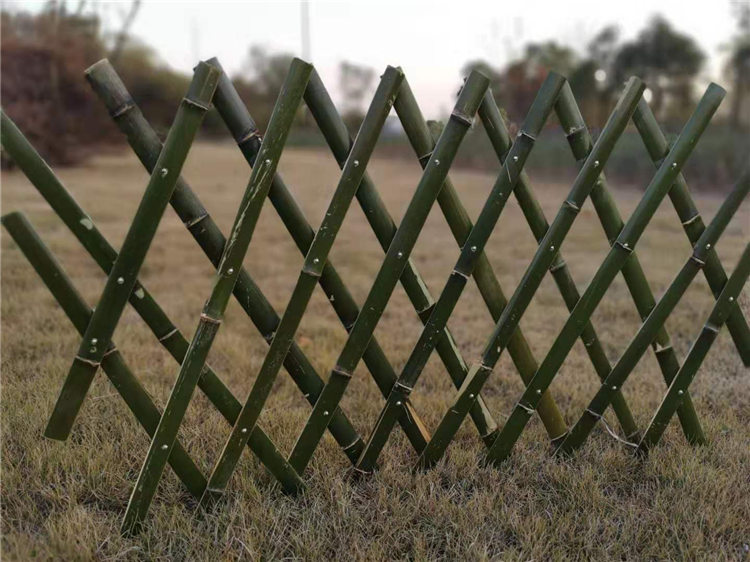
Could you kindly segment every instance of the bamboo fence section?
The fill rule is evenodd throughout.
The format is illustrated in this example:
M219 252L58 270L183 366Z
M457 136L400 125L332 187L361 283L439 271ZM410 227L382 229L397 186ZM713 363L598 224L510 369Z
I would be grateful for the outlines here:
M689 444L707 442L688 389L724 323L744 364L750 366L750 330L737 301L750 273L750 243L729 277L714 248L750 190L750 168L743 174L706 227L693 200L681 171L725 95L720 87L711 83L676 141L670 146L642 95L646 85L631 77L595 143L564 77L551 72L541 86L515 138L511 137L484 75L474 71L467 77L446 125L426 122L402 70L386 68L357 134L353 138L313 66L298 59L293 60L264 136L216 59L200 63L163 144L106 59L88 69L85 76L151 177L119 253L113 248L4 111L1 145L108 278L95 308L90 307L25 216L17 211L2 216L2 224L83 338L46 427L47 438L67 439L99 365L151 440L124 517L121 531L134 533L142 526L167 464L203 509L220 503L244 451L248 447L288 495L304 490L304 472L326 431L330 432L357 475L372 472L395 426L400 425L417 456L415 468L430 468L442 458L464 420L469 415L486 450L485 462L498 465L509 456L532 415L538 413L557 455L569 455L582 446L611 405L624 437L605 427L631 450L643 454L657 444L675 412ZM216 270L212 288L190 341L180 332L137 277L168 202ZM206 112L214 107L252 170L230 234L226 238L180 172ZM276 169L302 103L307 108L342 172L320 226L315 230ZM305 260L290 298L280 316L242 265L267 197ZM206 361L233 295L269 345L248 396L238 400ZM128 302L180 367L163 410L152 400L110 339ZM395 222L366 169L393 109L423 172L399 225ZM551 114L559 120L579 172L552 223L547 220L523 168ZM635 251L638 240L667 195L694 250L663 295L657 301ZM359 306L329 256L347 212L356 199L385 254L365 301ZM498 159L500 169L476 221L471 220L447 173L469 128L480 121ZM539 246L517 288L507 299L484 249L512 194ZM632 120L656 171L631 217L624 221L603 172L618 139ZM294 340L314 290L319 284L349 336L327 378L322 378ZM204 475L176 438L196 388L200 389L232 427L209 475ZM589 196L611 249L582 293L577 287L560 249L583 204ZM612 366L590 318L616 276L621 273L643 324ZM282 366L313 408L287 457L258 424ZM570 431L548 388L579 338L602 384ZM436 202L459 248L456 263L435 299L410 255ZM519 323L549 270L570 315L541 363L536 360ZM681 365L663 325L701 269L717 302ZM420 336L399 374L373 334L399 282L423 326ZM470 279L474 280L494 325L480 359L469 366L447 326ZM649 346L653 349L668 391L642 434L621 389ZM434 350L457 391L432 435L409 398ZM361 360L384 398L381 414L364 440L340 404ZM503 424L497 422L480 392L506 348L526 388Z

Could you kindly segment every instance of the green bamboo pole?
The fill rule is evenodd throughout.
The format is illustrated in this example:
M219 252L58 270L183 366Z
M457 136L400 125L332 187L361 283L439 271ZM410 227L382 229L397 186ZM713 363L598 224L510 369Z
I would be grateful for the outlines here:
M92 313L90 309L73 285L70 279L23 214L14 212L2 217L1 222L29 262L57 301L78 332L83 335ZM105 373L130 410L149 436L153 435L161 415L148 394L132 373L113 342L102 359L102 367ZM206 480L180 443L177 441L168 462L193 497L200 497L206 485Z
M239 207L236 219L218 267L211 295L204 306L199 324L181 368L140 473L124 517L122 529L126 533L136 531L146 514L164 469L165 463L173 444L211 346L218 330L258 219L289 132L301 101L312 67L299 59L294 59L273 111L266 136L261 147L262 162L254 168Z
M504 162L511 145L511 139L499 110L490 91L488 92L478 112L493 147L501 162ZM541 242L549 227L547 220L542 209L534 195L527 175L523 172L514 189L514 194L537 242ZM572 311L578 301L580 294L561 252L558 253L549 269L568 310ZM609 372L611 367L605 351L596 333L590 319L584 327L581 336L581 340L598 377L603 378ZM634 418L622 394L618 392L611 404L625 435L632 439L636 438L637 428ZM569 98L575 108L575 100L569 97L571 93L570 86L566 82L556 103L556 111L562 123L565 112L561 108ZM591 139L581 119L580 126L567 138L580 137L582 130L589 142ZM607 188L602 174L592 190L592 200L594 193ZM600 205L595 207L603 223L610 215ZM589 145L585 153L575 152L576 158L583 162L590 151ZM543 407L545 399L543 395L539 405ZM566 131L570 131L571 127L563 127Z
M0 110L3 147L58 216L84 247L89 254L106 274L110 272L118 254L102 234L87 213L83 210L8 116ZM137 281L128 301L146 323L159 342L178 363L182 362L188 348L188 342L167 316L146 288ZM296 489L299 477L263 431L258 427L253 433L249 442L250 448L287 491ZM229 423L234 423L242 405L207 364L198 383L200 388ZM154 157L154 162L158 157L158 149Z
M45 431L46 437L62 440L67 438L121 315L135 286L136 278L170 197L193 140L211 101L220 71L202 62L197 68L187 93L181 104L167 138L156 168L151 177L132 222L117 259L113 266L62 389Z
M342 165L347 159L352 142L346 126L337 111L319 76L314 72L305 96L308 107L337 161ZM397 229L396 225L367 173L357 193L358 201L383 250L387 252ZM420 320L425 323L435 301L413 262L410 258L399 279ZM450 331L446 328L437 338L437 352L455 386L459 386L467 371L466 364ZM488 447L498 427L481 398L471 412L472 419L480 435ZM404 97L413 97L405 77L393 106L398 113ZM381 391L386 398L396 381L397 377L394 371L391 378L378 384ZM415 415L411 402L406 400L398 421ZM426 428L422 431L426 437L419 447L414 447L419 454L430 438ZM368 346L362 358L367 361ZM422 166L426 165L427 159L421 159ZM357 318L353 315L349 328Z
M214 99L215 107L235 139L247 162L253 167L261 142L260 134L255 123L227 75L223 72ZM270 200L302 254L306 255L316 234L279 174L274 177L269 193ZM329 259L318 281L338 317L346 329L350 329L359 313L359 307ZM378 387L385 397L396 378L396 373L374 336L366 349L363 359ZM411 405L407 404L405 413L399 421L414 449L420 452L430 437L426 427ZM356 441L351 439L341 444L352 463L356 462L364 443L357 434ZM309 107L310 91L319 88L320 79L314 69L304 95ZM319 383L308 398L311 404L315 404L324 383L315 374ZM342 169L353 141L346 143L344 158L337 159ZM356 194L361 201L360 193L369 181L366 174ZM334 430L335 418L343 415L337 409L329 429ZM213 58L208 63L221 68L217 59Z
M746 172L739 181L695 244L692 255L682 268L672 283L642 325L612 370L602 383L600 388L568 435L555 452L566 455L581 446L603 414L610 401L615 389L621 389L629 376L667 318L682 297L693 280L705 266L707 257L750 189L750 172Z
M327 211L310 247L276 334L241 412L209 477L207 488L201 500L202 507L209 507L222 496L239 460L246 443L248 430L255 426L269 395L307 306L321 275L333 244L361 181L385 121L389 114L403 77L400 69L389 66L383 75L354 143Z
M574 131L567 136L573 153L577 160L584 158L590 151L593 143L571 91L569 90L561 96L558 114L564 131ZM622 274L642 322L647 317L657 303L635 251L634 250L622 268ZM591 193L591 199L609 242L612 245L623 228L624 223L611 193L607 188L603 173ZM661 326L652 343L656 357L665 381L669 384L679 369L679 361L672 346L671 340L665 328ZM698 444L706 442L696 413L692 409L692 401L689 401L681 416L687 418L683 428L686 438L691 442ZM598 374L601 380L608 375L610 368ZM626 440L637 440L635 434L626 434ZM639 108L646 102L640 101L633 116L638 114Z
M638 447L637 451L644 454L657 444L666 428L671 418L684 400L688 388L718 335L722 326L730 314L739 295L750 273L750 243L745 249L737 266L727 282L699 336L693 344L683 364L669 388L667 393L651 421Z
M106 106L118 127L126 136L129 143L148 172L153 170L162 148L161 141L149 124L106 58L86 70L87 80ZM214 266L218 266L226 240L220 229L199 199L183 178L179 178L170 203L181 220ZM241 268L233 292L236 300L245 311L269 345L281 320L268 300L244 268ZM293 343L284 363L285 368L312 406L323 388L323 381L297 344ZM344 413L339 408L332 418L329 430L351 461L355 462L364 443ZM215 400L219 392L212 394L205 387L208 378L204 374L198 383L233 425L242 405L233 396L222 409ZM274 198L273 194L284 190L296 208L296 204L277 175L274 179L269 197L276 202L282 197ZM223 81L221 77L213 100L217 108L221 108ZM265 443L258 443L258 448L253 448L256 453L271 447L272 443L263 435ZM180 334L180 363L188 347L188 343ZM174 326L163 330L153 330L157 337L173 332ZM254 447L255 434L261 432L258 428L251 433L250 446ZM289 212L290 217L301 217L300 212ZM178 340L176 336L164 339L164 343ZM222 394L225 387L216 379ZM131 303L138 309L138 301L131 299ZM419 435L417 431L407 434L412 437ZM113 257L105 262L114 262ZM294 489L287 485L286 490ZM145 319L149 318L139 311ZM288 479L288 485L294 480Z
M420 336L383 408L356 466L361 471L371 471L395 424L403 403L413 389L433 350L436 337L444 328L473 272L480 252L484 252L484 248L519 177L522 169L552 109L565 81L559 74L551 72L541 86L522 125L517 139L499 173L496 181L460 253L457 261L438 299Z
M633 112L645 85L634 76L629 81L591 153L580 170L569 194L539 246L517 289L511 297L485 347L481 361L472 366L451 407L441 421L430 442L418 460L417 466L425 468L431 466L438 461L460 426L465 416L519 323L521 318L549 267L553 264L559 248L586 198L589 194L612 150L616 141L622 133Z
M422 167L426 166L442 129L436 122L431 129L425 121L418 104L406 80L404 80L394 106L408 139ZM438 195L437 202L459 247L464 247L473 224L450 179L446 177L444 184ZM476 284L493 320L497 321L507 301L485 252L477 252L478 256L473 275ZM512 360L524 382L530 380L538 365L520 327L512 336L508 348ZM554 441L566 432L566 426L560 412L550 394L546 392L538 411L550 438ZM489 446L494 438L498 426L490 416L489 411L480 395L469 413L478 429L483 419L491 419L493 432L479 431L484 443ZM426 322L434 301L427 292L421 306L414 300L422 321ZM462 359L458 377L450 367L448 371L455 386L459 388L465 379L468 369ZM447 355L442 352L441 344L444 339L440 335L436 345L436 350L445 363ZM424 282L412 283L418 287L426 287ZM451 336L446 328L446 335ZM408 266L404 274L409 272Z
M680 174L677 178L674 186L670 189L669 196L691 244L695 244L705 229L703 221L690 195L684 176ZM648 104L643 99L639 104L633 117L634 123L654 164L657 165L667 155L669 148L667 141ZM734 303L729 317L726 323L736 347L745 366L750 366L750 330L738 304ZM715 297L720 294L727 280L727 276L716 252L712 250L707 256L703 272Z
M421 229L443 183L460 143L471 124L482 97L488 85L488 79L477 72L472 72L463 88L448 124L438 142L391 244L366 300L326 385L296 443L290 457L291 464L299 473L305 468L324 432L330 418L330 413L336 409L370 338L401 275Z
M514 408L487 456L488 462L496 464L507 458L530 417L529 413L534 411L538 395L548 387L578 337L584 321L591 316L612 281L630 258L638 240L677 176L725 95L725 91L717 85L711 84L672 148L646 189L644 196L622 229L611 249L562 329L533 379ZM686 415L682 415L681 420L688 434L698 435L701 431L700 426L689 425L698 418L691 419Z

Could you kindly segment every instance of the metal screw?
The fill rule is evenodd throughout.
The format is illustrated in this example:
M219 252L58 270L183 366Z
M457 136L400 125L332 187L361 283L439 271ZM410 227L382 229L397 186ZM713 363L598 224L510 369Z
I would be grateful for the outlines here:
M518 161L518 156L513 156L513 161L516 162Z
M440 160L438 159L435 160L435 165L438 166L440 165Z
M98 343L98 339L96 338L92 338L91 340L91 344L94 345L96 345Z
M402 258L403 256L403 252L401 252L399 251L397 255L398 258Z
M710 249L711 248L711 244L709 243L707 244L706 245L706 249Z
M319 259L318 258L314 258L313 260L313 264L314 262L315 264L319 263Z
M594 163L594 167L598 167L599 165L600 164L598 160L595 160Z
M242 428L241 433L242 433L244 434L248 432L248 429L246 428Z
M677 163L675 162L674 164L673 162L671 166L673 169L677 167Z
M471 249L472 252L476 252L477 251L477 247L476 246L472 246Z
M271 164L271 160L270 159L266 159L265 162L266 165L270 165Z
M230 275L234 273L234 269L233 268L229 268L226 273Z
M611 387L613 391L616 391L618 387L615 385L614 385Z
M169 448L167 444L163 444L161 447L162 450L167 450Z
M678 391L678 395L683 395L684 393L685 392L681 389L679 390Z
M550 251L554 251L555 250L555 246L553 245L551 246L550 247Z
M353 163L354 167L358 167L359 166L359 162L360 161L356 160L355 159Z
M473 399L475 395L473 394L469 394L469 398L472 399Z
M160 173L162 177L166 177L168 173L168 169L166 168L162 168L160 171Z
M396 406L401 406L402 404L402 402L401 401L397 401L396 404Z
M124 279L123 277L118 277L117 282L119 285L123 285L125 280Z
M734 297L729 297L729 302L733 302L734 301Z
M537 389L536 392L536 394L540 395L542 393L541 389Z

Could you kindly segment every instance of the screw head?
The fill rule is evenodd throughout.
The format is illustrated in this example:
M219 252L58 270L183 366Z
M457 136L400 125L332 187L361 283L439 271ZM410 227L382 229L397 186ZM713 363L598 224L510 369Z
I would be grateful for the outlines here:
M469 394L469 398L472 399L476 396L473 394Z
M397 401L396 404L396 406L401 406L402 404L402 402L401 401Z
M685 392L681 389L679 390L678 391L678 395L683 395L684 393Z
M711 244L709 243L705 245L706 249L710 249L711 248Z
M228 274L230 275L234 273L234 268L228 268L227 273Z
M403 252L398 251L400 252L397 253L397 257L400 258L404 257L403 256Z
M536 394L540 395L542 393L541 389L537 389L536 392Z
M594 167L598 167L599 165L600 164L598 160L595 160L594 163Z
M518 156L513 156L513 161L516 162L518 161Z
M729 302L733 302L734 301L734 297L729 297Z
M161 447L162 450L167 450L169 448L167 444L163 444Z
M354 160L353 163L354 167L358 167L359 166L359 162L358 160Z
M313 261L313 263L317 264L319 263L319 259L318 258L314 258Z
M249 431L248 430L247 428L242 428L241 433L245 434Z
M323 412L324 417L325 416L328 416L329 414L329 413L327 410Z
M471 246L471 250L472 252L476 252L477 250L477 246Z
M270 165L271 164L271 160L270 159L266 159L265 162L266 165Z
M168 169L167 168L163 168L160 170L160 174L162 177L166 177L168 173Z
M438 159L435 160L435 165L438 166L440 165L440 160Z
M616 391L618 387L615 385L614 385L611 387L613 391Z
M674 164L673 162L671 166L674 170L677 166L677 163L675 162Z
M555 250L555 246L553 245L551 246L550 247L550 251L554 251Z
M92 338L91 340L91 344L94 345L96 345L98 343L98 339L96 338Z
M117 282L119 285L123 285L125 280L124 279L123 277L118 277Z

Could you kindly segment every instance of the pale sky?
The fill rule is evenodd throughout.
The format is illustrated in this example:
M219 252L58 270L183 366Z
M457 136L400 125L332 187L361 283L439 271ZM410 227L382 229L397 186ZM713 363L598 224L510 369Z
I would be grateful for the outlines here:
M553 39L582 51L589 40L606 24L618 23L624 40L634 37L656 12L667 16L675 28L692 35L710 58L703 77L721 82L721 48L735 32L729 0L634 0L611 2L607 1L563 0L551 1L527 0L485 2L470 0L420 2L414 1L312 1L309 5L311 32L311 60L336 99L339 62L345 60L374 67L380 74L387 64L402 67L424 111L430 117L452 106L455 92L460 83L460 68L469 60L483 58L498 67L514 57L526 42ZM150 45L173 68L189 73L198 60L217 56L230 74L242 68L250 46L255 44L301 56L301 7L299 1L186 1L144 0L131 32ZM98 1L99 11L114 23L128 3ZM4 6L37 9L45 3L37 0L23 2L3 1ZM78 1L69 0L72 10Z

